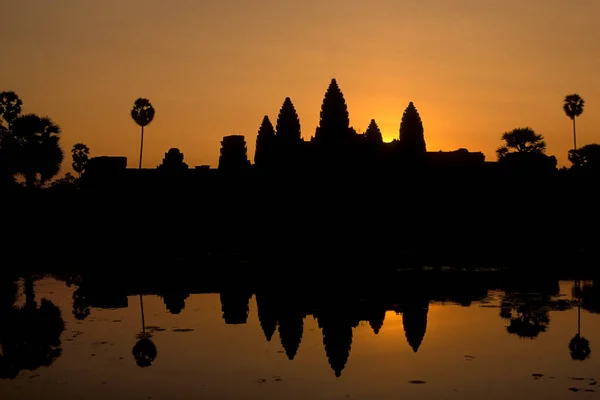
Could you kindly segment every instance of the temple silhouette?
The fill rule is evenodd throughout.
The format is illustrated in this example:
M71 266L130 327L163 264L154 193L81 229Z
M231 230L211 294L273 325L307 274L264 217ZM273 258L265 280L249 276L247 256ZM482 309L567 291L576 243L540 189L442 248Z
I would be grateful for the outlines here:
M403 171L413 173L421 173L428 169L447 172L475 173L493 168L496 162L486 162L483 152L471 152L464 148L452 151L427 151L424 126L415 104L410 101L401 118L399 136L391 142L385 143L375 120L371 121L365 133L359 133L350 124L348 110L344 96L334 77L325 93L321 109L319 125L310 139L305 141L301 131L301 123L292 101L289 97L285 98L274 127L268 116L264 116L256 138L256 148L252 164L247 153L247 144L245 136L236 134L223 137L221 144L218 166L214 168L204 165L189 168L183 160L183 154L175 147L166 153L162 163L155 169L127 168L127 158L103 156L89 159L85 175L88 187L131 187L132 183L139 190L139 184L153 186L166 176L170 179L185 177L185 181L179 182L192 185L195 180L203 182L210 176L249 176L277 175L286 177L310 175L314 178L324 173L332 173L345 175L397 173Z

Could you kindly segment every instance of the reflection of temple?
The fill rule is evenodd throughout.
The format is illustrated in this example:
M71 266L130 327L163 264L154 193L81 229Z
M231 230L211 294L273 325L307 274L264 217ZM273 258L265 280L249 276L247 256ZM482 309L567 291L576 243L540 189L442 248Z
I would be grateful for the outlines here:
M226 324L245 324L247 321L249 309L249 302L253 293L242 290L228 290L220 292L220 296L222 307L223 318Z
M465 305L488 298L488 290L501 290L500 317L507 320L506 332L520 337L533 339L546 332L549 322L549 311L567 310L572 306L570 302L559 297L558 280L537 278L532 282L517 279L512 275L478 273L474 275L460 274L400 272L396 280L376 279L372 281L362 280L351 288L339 275L331 283L315 282L310 290L296 289L275 278L271 281L260 279L256 282L237 281L218 288L204 283L201 287L215 289L198 289L193 282L177 279L170 282L152 283L152 289L145 287L139 276L131 282L138 283L113 285L114 290L105 290L107 281L88 279L75 290L73 306L76 315L88 315L90 303L102 306L127 304L127 296L134 293L157 294L162 297L168 311L175 314L184 310L186 300L191 293L219 293L223 319L226 324L243 324L247 322L251 297L255 295L258 320L266 341L272 341L275 334L289 360L294 360L301 351L304 329L304 319L311 315L316 321L322 335L324 353L335 376L340 377L348 364L353 342L353 330L362 322L369 325L375 335L385 328L386 313L392 311L402 315L402 324L407 345L416 353L424 346L429 314L430 302L448 302ZM582 285L581 296L584 309L597 310L597 282ZM126 292L125 288L131 289L133 285L135 292Z
M427 316L429 308L429 301L422 301L424 302L406 304L403 308L402 318L406 339L408 343L415 353L417 352L425 336L427 325Z

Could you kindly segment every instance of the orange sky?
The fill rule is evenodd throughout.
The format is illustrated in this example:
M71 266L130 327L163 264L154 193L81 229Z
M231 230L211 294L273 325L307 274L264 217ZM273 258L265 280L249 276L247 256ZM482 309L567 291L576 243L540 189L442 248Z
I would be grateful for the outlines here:
M588 105L578 124L578 145L600 141L600 114L595 110L600 101L600 2L596 0L505 0L501 2L474 0L304 0L300 2L288 0L107 0L97 1L63 0L2 2L0 33L4 43L0 65L0 90L15 90L24 101L24 111L50 115L63 129L63 146L67 153L75 142L85 142L95 155L125 155L131 168L138 166L139 130L128 114L136 97L149 97L156 109L156 118L145 132L144 167L155 167L170 147L180 147L189 166L208 164L217 167L221 137L235 133L247 136L249 159L253 158L256 132L265 113L274 121L285 96L290 96L298 111L305 139L311 138L317 125L322 98L331 78L336 77L347 100L352 126L363 132L371 118L376 118L387 142L397 137L402 113L409 101L414 101L423 119L428 150L453 150L461 147L484 152L488 160L495 160L494 152L504 131L528 125L546 137L549 150L563 165L572 142L571 122L562 111L563 96L577 91ZM70 155L63 168L70 169Z

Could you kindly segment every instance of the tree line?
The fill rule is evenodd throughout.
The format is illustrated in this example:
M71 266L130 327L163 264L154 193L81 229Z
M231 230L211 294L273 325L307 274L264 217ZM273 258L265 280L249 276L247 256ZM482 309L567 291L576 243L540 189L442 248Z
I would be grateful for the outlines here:
M61 145L61 127L49 117L22 113L22 101L14 91L0 92L0 186L21 185L29 188L72 184L84 174L89 158L90 150L84 143L76 143L71 150L72 168L77 177L69 172L61 179L51 181L59 174L65 155ZM254 162L257 167L267 166L278 160L278 164L295 162L294 149L303 141L300 120L291 99L286 97L279 112L275 127L266 114L261 122L257 137ZM350 127L347 106L336 79L332 79L323 100L320 116L320 122L311 140L325 147L340 146L357 137L370 146L383 145L383 136L374 118L363 134ZM504 133L501 137L503 143L496 151L499 163L513 167L540 170L554 170L557 164L556 158L546 154L546 142L543 136L529 127L520 127ZM589 144L577 149L576 120L584 112L585 100L577 94L571 94L564 97L563 108L565 115L573 121L573 149L569 151L568 158L572 165L571 169L599 172L600 168L600 144ZM406 154L421 154L426 152L423 123L414 103L410 102L403 114L398 138L393 141ZM139 98L134 101L130 114L132 119L141 129L139 169L142 165L144 130L154 119L155 110L149 99ZM183 161L183 154L177 149L170 149L159 168L187 169L187 165Z

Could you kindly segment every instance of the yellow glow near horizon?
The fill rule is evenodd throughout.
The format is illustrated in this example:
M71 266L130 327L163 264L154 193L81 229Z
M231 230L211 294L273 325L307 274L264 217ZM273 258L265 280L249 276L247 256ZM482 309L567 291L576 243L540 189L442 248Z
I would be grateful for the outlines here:
M129 167L138 165L139 130L128 114L135 98L148 97L156 109L156 116L145 132L144 167L155 167L170 147L179 147L189 165L217 164L221 137L234 133L246 135L249 159L253 159L256 133L265 113L275 122L284 97L290 96L300 116L304 139L314 135L323 96L331 78L336 77L347 100L352 126L363 132L372 117L377 121L387 142L397 137L402 114L409 101L414 102L424 122L427 146L430 151L465 149L484 152L487 160L494 160L502 132L527 125L546 136L548 151L565 164L572 144L571 122L562 111L563 96L577 91L586 101L586 110L578 121L578 144L600 142L600 113L595 111L600 101L600 27L595 16L600 15L600 1L579 0L576 6L564 0L509 0L499 3L470 0L455 1L361 0L306 0L300 5L278 0L201 2L182 0L175 5L161 0L107 0L100 2L22 0L3 5L4 22L0 31L6 43L0 68L1 90L15 90L24 101L24 111L51 116L63 129L62 145L67 154L63 168L70 170L69 150L76 141L88 144L93 155L127 155Z

